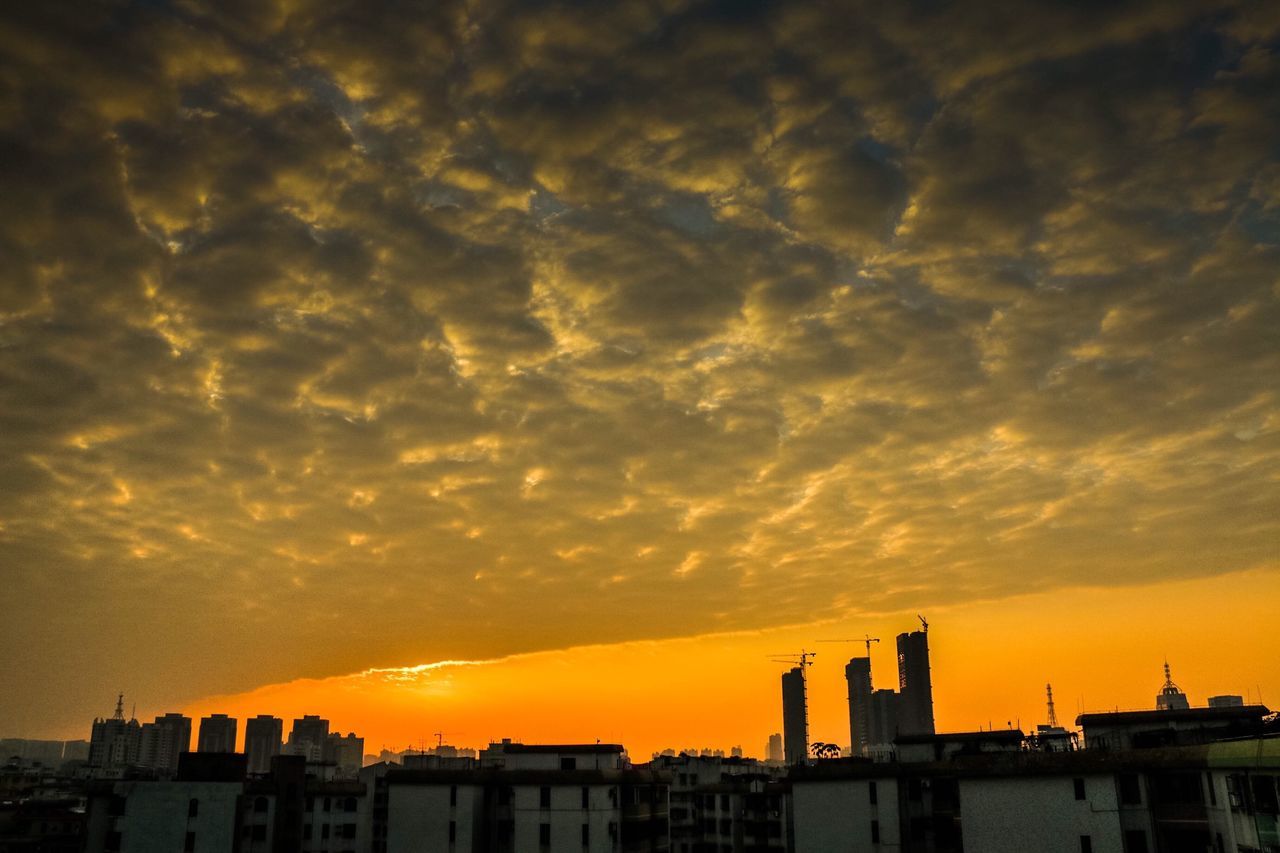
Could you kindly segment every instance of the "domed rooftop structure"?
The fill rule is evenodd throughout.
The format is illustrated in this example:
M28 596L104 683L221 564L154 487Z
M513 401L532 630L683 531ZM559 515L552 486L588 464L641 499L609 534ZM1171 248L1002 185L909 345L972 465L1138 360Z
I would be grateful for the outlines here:
M1158 710L1171 710L1188 709L1190 705L1186 694L1172 681L1169 664L1166 659L1164 665L1165 683L1156 699L1156 706Z

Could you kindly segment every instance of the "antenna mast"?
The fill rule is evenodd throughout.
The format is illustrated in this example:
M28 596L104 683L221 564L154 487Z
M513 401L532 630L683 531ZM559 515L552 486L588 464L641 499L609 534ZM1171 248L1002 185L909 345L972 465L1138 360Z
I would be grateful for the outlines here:
M1048 724L1052 727L1058 727L1058 723L1056 715L1051 683L1046 683L1048 719Z

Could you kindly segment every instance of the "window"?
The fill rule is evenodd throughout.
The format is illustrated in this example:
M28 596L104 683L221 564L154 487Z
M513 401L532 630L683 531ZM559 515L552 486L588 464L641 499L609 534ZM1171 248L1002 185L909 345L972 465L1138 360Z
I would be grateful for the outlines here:
M357 825L353 823L346 823L341 826L341 830L340 837L346 839L353 839L356 837Z
M920 778L912 778L908 780L908 799L914 802L918 802L922 801L922 787Z
M312 839L313 835L313 826L309 823L303 825L303 839L308 841Z
M109 816L115 817L124 816L126 811L126 798L118 795L113 795L110 799L108 809Z
M547 809L551 808L551 788L548 786L542 786L540 789L540 808Z
M581 842L583 847L588 847L590 842L589 824L583 822L581 829Z
M560 758L560 770L576 770L576 758L571 756L566 756Z
M1138 775L1134 773L1122 773L1119 778L1120 796L1121 803L1125 805L1140 805L1142 801L1141 792L1140 780Z
M1250 776L1252 800L1255 811L1269 815L1276 815L1280 810L1280 797L1278 799L1273 777L1267 775Z
M869 803L875 806L878 802L878 795L876 781L871 781L868 788L869 796Z
M1148 848L1146 835L1144 830L1138 829L1134 829L1125 831L1125 849L1126 853L1148 853Z
M1087 835L1080 835L1080 849L1081 853L1093 853L1091 836Z
M1074 794L1076 800L1086 800L1085 780L1082 778L1073 778Z
M315 808L315 796L308 796L306 799L305 811L309 812L313 812Z
M257 813L267 813L269 804L266 797L256 797L254 803L254 811Z
M112 830L107 833L104 842L104 850L111 851L117 851L121 848L122 834L118 831Z
M197 798L193 798L189 801L188 814L188 818L194 818L198 816L199 802Z
M450 787L450 796L449 805L452 807L456 807L457 803L457 794L458 792L456 784Z
M196 832L188 831L185 836L184 845L184 853L194 853L196 845Z
M451 845L456 842L456 821L449 821L448 828L448 840Z
M880 826L878 820L872 820L870 826L871 844L880 844Z
M325 797L323 803L323 810L326 812L330 812L332 809L332 798L328 797Z
M721 810L728 811L730 807L730 797L726 794L720 794L720 806Z
M353 812L357 811L357 800L353 797L348 797L343 802L343 810L346 812Z
M590 808L590 791L589 787L583 786L581 790L581 808L585 810Z
M551 843L551 825L548 823L541 823L539 826L539 844L544 847L549 847Z
M265 824L259 824L252 827L252 831L251 840L256 841L265 841L267 836L266 833L267 828Z
M321 839L324 840L329 839L331 829L329 824L323 824L321 827Z

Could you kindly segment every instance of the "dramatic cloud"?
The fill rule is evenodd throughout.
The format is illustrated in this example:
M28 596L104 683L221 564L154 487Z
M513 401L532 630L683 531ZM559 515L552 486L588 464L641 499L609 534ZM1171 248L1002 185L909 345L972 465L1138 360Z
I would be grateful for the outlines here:
M1278 566L1280 447L1280 10L1266 3L1010 4L337 2L174 3L23 4L0 25L0 575L6 591L0 718L35 727L52 702L76 719L105 704L118 685L165 700L382 667L801 623L814 617L1002 598L1035 587L1143 584Z

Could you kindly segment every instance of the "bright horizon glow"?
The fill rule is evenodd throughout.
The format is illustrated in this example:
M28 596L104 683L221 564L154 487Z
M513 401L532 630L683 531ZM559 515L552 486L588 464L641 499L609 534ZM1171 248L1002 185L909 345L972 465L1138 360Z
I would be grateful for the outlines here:
M445 743L478 748L505 737L526 742L619 742L636 762L663 748L743 748L746 755L763 758L765 738L781 728L780 676L786 667L769 661L769 654L803 646L820 653L809 673L811 740L849 744L843 663L861 648L814 642L863 629L883 639L872 651L874 686L897 688L892 633L917 629L915 614L901 613L867 620L856 626L835 619L771 630L573 648L481 661L452 661L267 685L247 693L205 698L184 708L198 728L198 716L225 712L242 720L263 712L284 718L286 738L293 719L309 713L328 717L332 730L363 735L367 754L435 744L435 731L445 731ZM1007 600L939 608L928 614L937 730L954 731L1022 724L1024 732L1045 721L1044 684L1053 682L1059 720L1069 728L1080 711L1151 708L1162 681L1161 668L1167 653L1176 682L1202 707L1209 696L1235 692L1255 701L1280 685L1280 673L1267 641L1275 601L1280 600L1280 572L1259 569L1222 579L1185 581L1117 590L1093 588L1024 595ZM1053 645L1082 611L1090 614L1089 630L1075 650ZM1244 604L1236 602L1234 590L1243 584L1256 593Z

